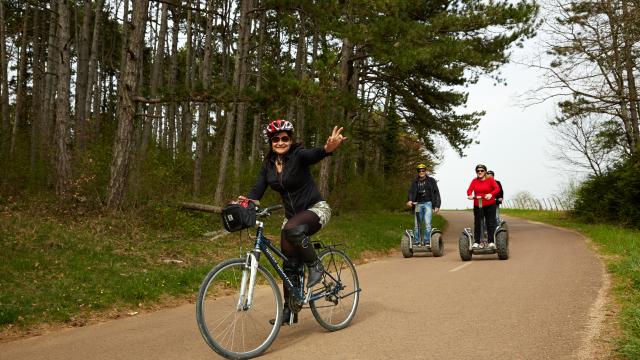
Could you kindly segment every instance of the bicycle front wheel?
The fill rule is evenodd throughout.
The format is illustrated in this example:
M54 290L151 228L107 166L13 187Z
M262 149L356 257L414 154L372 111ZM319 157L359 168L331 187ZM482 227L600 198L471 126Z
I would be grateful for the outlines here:
M205 278L200 288L196 304L196 316L199 329L205 341L216 352L226 358L233 359L245 359L257 356L266 350L276 338L279 331L282 317L282 302L278 286L273 276L261 265L257 268L252 299L248 299L250 270L246 263L245 259L238 258L225 261L219 264L211 270ZM270 318L276 320L273 324L269 323ZM241 295L241 289L246 290Z
M338 249L330 248L319 253L318 256L322 262L325 270L323 281L313 288L313 294L324 294L324 296L314 301L310 302L310 307L313 315L317 322L326 329L330 331L335 331L340 330L348 326L355 316L359 301L360 293L359 283L355 267L347 255Z

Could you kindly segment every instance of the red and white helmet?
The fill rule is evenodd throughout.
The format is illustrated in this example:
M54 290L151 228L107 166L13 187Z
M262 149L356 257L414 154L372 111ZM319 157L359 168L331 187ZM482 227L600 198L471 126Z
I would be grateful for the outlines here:
M283 131L292 132L294 129L292 123L286 120L279 119L271 122L267 125L266 132L268 138L270 138L274 135L278 133Z

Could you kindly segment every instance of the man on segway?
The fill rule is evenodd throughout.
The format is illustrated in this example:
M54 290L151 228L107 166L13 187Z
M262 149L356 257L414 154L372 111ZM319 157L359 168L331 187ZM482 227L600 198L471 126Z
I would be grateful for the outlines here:
M503 201L504 195L503 188L500 181L499 181L495 179L495 174L493 170L488 170L486 174L487 174L487 177L494 178L500 189L499 193L495 196L496 204L496 222L497 226L500 226L501 222L500 213L499 208Z
M422 163L416 166L417 175L412 182L408 192L408 196L407 207L414 206L414 218L415 222L414 231L414 241L415 245L420 245L420 234L423 224L425 228L423 232L424 246L430 245L430 236L432 224L432 216L434 212L438 213L441 204L441 200L437 183L435 179L427 175L427 166Z

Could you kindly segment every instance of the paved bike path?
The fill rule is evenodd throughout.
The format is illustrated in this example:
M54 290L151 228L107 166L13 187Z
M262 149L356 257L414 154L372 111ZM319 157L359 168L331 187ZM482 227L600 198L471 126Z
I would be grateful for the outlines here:
M443 213L450 224L445 235L445 255L441 258L419 255L405 260L399 251L393 256L357 267L363 292L357 316L349 328L333 333L326 332L317 324L308 310L301 313L300 322L292 327L283 327L276 341L261 359L289 359L299 355L309 359L426 359L590 359L589 347L594 321L592 317L604 280L604 270L600 261L589 249L584 238L573 232L509 217L511 258L506 261L497 260L497 255L475 256L471 262L462 262L458 256L457 239L464 226L471 226L471 212L452 211ZM180 307L90 326L62 331L38 337L0 344L0 359L65 359L214 359L218 356L206 346L197 329L194 305L185 305Z

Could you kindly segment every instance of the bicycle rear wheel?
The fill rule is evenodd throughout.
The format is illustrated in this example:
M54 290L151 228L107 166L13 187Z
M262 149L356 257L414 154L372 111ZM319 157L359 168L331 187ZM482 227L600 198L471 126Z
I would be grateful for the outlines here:
M257 268L252 304L247 306L246 298L240 300L240 291L243 281L248 292L250 268L245 265L245 259L238 258L225 261L219 264L210 271L204 279L199 291L196 306L196 316L199 329L204 339L213 350L222 356L231 359L245 359L257 356L266 350L276 338L282 321L282 302L278 286L272 275L261 265ZM275 324L271 325L268 320L276 318Z
M323 277L323 281L313 288L313 294L325 293L323 297L309 303L313 315L317 322L326 329L330 331L335 331L340 330L348 326L355 316L359 301L360 290L359 283L355 267L351 261L345 253L337 249L332 248L323 250L318 256L321 260L325 269L325 273Z

